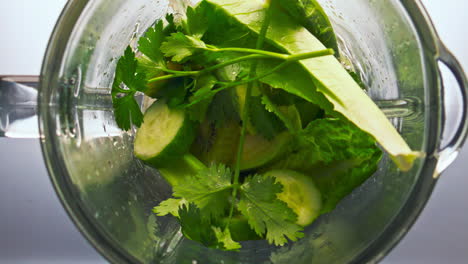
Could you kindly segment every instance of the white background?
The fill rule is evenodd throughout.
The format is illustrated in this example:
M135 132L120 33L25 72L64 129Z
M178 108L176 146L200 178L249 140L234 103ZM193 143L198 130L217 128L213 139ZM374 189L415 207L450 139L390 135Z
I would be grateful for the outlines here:
M0 139L0 263L101 263L105 262L81 236L66 215L53 191L44 166L37 140L22 140ZM422 215L404 239L383 262L384 264L401 263L440 263L461 264L468 263L468 181L468 148L464 148L458 159L443 175ZM0 0L0 74L38 74L43 54L52 28L66 0ZM441 37L462 63L468 70L468 24L466 16L468 0L423 0L435 23Z

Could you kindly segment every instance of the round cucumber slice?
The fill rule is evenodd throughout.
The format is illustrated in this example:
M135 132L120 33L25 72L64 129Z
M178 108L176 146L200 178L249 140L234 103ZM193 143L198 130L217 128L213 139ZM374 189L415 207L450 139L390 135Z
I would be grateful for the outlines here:
M166 167L172 162L187 152L195 136L195 124L186 115L184 110L180 109L170 109L164 101L158 100L147 110L144 116L144 122L137 132L134 143L134 150L135 156L150 165L157 167Z
M289 143L291 139L291 134L284 132L277 135L273 140L269 141L261 136L259 135L255 135L247 134L245 138L243 151L241 156L240 169L243 170L247 170L260 167L270 162L279 157L283 154L288 150Z
M286 203L298 216L296 224L303 226L306 226L312 223L320 214L322 203L321 194L311 178L303 174L289 170L273 170L265 173L265 176L274 176L283 186L283 193L278 194L278 198Z

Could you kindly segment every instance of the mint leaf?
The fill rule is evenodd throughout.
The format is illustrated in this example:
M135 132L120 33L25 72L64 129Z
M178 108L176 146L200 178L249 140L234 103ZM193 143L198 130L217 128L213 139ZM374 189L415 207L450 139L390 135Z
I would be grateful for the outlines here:
M260 96L252 96L250 100L249 115L250 113L250 124L252 124L258 134L262 135L265 139L272 140L275 136L275 135L284 130L284 126L281 120L274 114L266 110L264 106L261 101L262 100Z
M283 245L287 242L287 238L295 242L298 238L303 237L302 228L296 224L297 216L287 204L277 198L277 194L282 192L282 185L276 181L274 177L267 177L260 175L255 175L241 186L241 197L237 206L240 212L248 219L248 223L257 234L261 236L266 235L266 239L271 243L278 245Z
M224 232L221 228L217 227L212 227L212 228L219 243L223 244L223 248L226 250L236 251L241 248L241 245L237 242L233 240L229 229L225 229Z
M139 39L138 44L139 44L138 49L145 55L153 61L161 65L165 64L163 53L161 52L160 47L164 40L165 36L163 28L163 21L159 20L154 26L148 29L144 36Z
M187 58L195 54L196 52L206 48L205 43L201 40L195 37L186 35L180 32L172 33L170 37L167 37L165 42L163 42L161 46L161 50L166 57L172 57L172 60L176 62L183 62L187 60Z
M187 204L187 201L183 199L177 199L171 198L164 201L163 201L157 206L153 208L153 212L159 216L164 216L170 214L177 217L179 216L178 214L179 210L182 206Z
M196 175L188 180L186 184L181 184L173 187L175 197L183 198L189 202L194 204L200 209L203 214L203 217L211 217L216 218L222 216L229 207L229 197L232 186L231 181L232 173L229 168L221 164L218 165L214 164L207 169L201 171Z
M143 114L140 107L134 97L137 91L144 92L146 89L146 78L144 73L138 72L138 62L135 57L135 54L129 45L123 55L119 60L117 64L116 70L111 92L114 110L114 114L117 125L124 130L129 130L132 124L138 127L143 123Z

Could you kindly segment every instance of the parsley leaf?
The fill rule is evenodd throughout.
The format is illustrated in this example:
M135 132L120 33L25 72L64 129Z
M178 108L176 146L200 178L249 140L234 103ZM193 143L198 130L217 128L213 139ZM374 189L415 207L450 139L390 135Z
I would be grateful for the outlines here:
M173 187L175 197L180 197L186 199L188 202L196 204L203 214L204 217L211 217L216 218L222 216L229 207L229 197L232 186L231 181L232 173L229 168L221 164L218 165L213 165L207 169L201 171L189 180L188 180L186 184L181 184Z
M274 114L268 111L262 103L262 98L259 96L252 96L250 100L249 115L250 113L250 124L252 124L255 129L255 131L261 135L266 139L271 140L273 139L275 135L284 130L284 126L281 120Z
M271 243L278 245L282 245L286 243L288 238L294 242L299 238L303 237L302 227L296 224L297 216L287 204L277 198L277 194L282 192L282 185L276 182L275 178L271 177L267 177L260 175L256 175L241 186L241 197L237 206L239 210L248 220L249 225L253 228L258 235L262 236L266 233L266 239Z
M135 57L135 54L129 45L125 51L124 55L118 61L111 93L112 97L115 117L117 124L122 130L130 130L132 123L139 128L143 122L143 114L140 107L134 97L137 91L144 92L146 89L146 78L144 73L137 71L138 66L138 62ZM123 83L126 86L122 86Z
M163 201L157 206L153 208L153 212L159 216L164 216L170 214L177 217L179 216L178 211L179 213L179 210L182 206L187 204L187 201L183 199L177 199L171 198L164 201Z
M164 65L164 57L159 47L161 46L165 37L163 29L163 21L159 20L154 26L148 29L144 37L141 37L138 42L139 45L138 48L142 53L155 62L161 65Z
M172 33L171 36L167 37L165 42L163 42L160 48L166 57L172 57L172 60L176 62L183 62L187 60L187 58L195 54L196 52L206 48L205 43L201 40L195 37L186 35L180 32Z

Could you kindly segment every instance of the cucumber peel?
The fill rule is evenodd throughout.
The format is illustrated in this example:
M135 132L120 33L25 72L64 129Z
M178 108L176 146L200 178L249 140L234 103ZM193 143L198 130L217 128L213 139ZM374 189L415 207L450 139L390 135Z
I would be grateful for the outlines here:
M187 152L195 136L195 123L188 118L184 110L180 109L170 109L164 101L158 100L147 110L144 116L144 122L136 134L134 145L134 152L136 157L148 164L157 168L166 166Z

